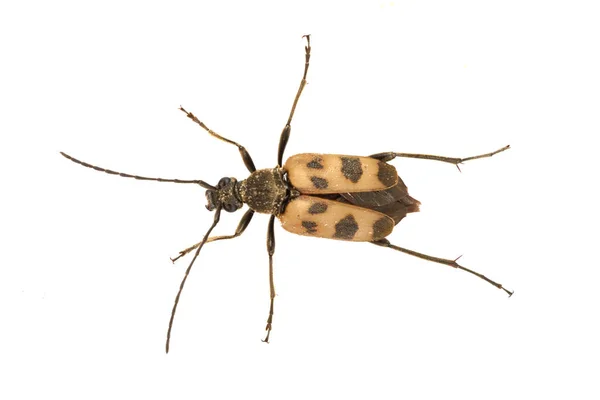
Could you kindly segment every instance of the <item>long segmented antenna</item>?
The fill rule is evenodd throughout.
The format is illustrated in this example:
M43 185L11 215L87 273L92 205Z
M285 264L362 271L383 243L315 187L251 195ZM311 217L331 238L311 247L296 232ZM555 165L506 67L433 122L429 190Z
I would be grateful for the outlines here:
M85 162L79 160L63 152L60 152L61 155L70 160L85 167L109 174L127 178L131 178L139 180L153 181L164 182L179 183L188 184L197 184L206 189L216 190L215 187L201 180L188 180L172 179L158 178L146 177L135 175L128 174L107 169L92 165Z
M203 246L207 241L210 234L219 221L221 210L220 205L215 211L215 215L213 223L205 235L202 241L199 245L189 265L181 282L179 290L176 296L170 319L169 324L167 335L166 344L166 353L169 353L170 340L172 328L173 323L176 311L183 288L193 265L201 250Z

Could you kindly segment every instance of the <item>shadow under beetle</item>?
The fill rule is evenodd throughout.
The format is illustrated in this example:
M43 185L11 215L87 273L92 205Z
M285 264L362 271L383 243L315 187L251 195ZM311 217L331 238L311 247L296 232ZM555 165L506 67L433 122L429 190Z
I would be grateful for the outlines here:
M245 147L216 133L210 129L193 114L180 107L187 116L214 137L237 147L250 175L247 179L239 181L232 177L224 177L214 186L200 180L188 180L152 178L118 172L98 167L76 159L62 152L63 156L78 164L106 173L141 180L190 184L197 184L206 189L207 210L215 212L213 223L200 242L180 252L173 262L193 251L194 255L185 273L176 296L169 323L166 342L166 350L168 354L173 323L180 297L190 271L203 246L210 242L238 237L244 232L256 212L270 215L267 234L267 248L269 259L270 305L264 342L268 342L272 327L275 292L273 278L273 257L275 249L274 223L275 217L279 218L284 229L296 234L331 239L366 242L389 248L430 261L446 265L469 272L512 296L512 292L483 275L460 265L454 260L434 257L391 244L386 238L397 224L409 213L419 211L420 202L410 196L405 185L389 161L397 157L403 157L435 160L450 163L457 166L466 161L492 156L506 150L511 146L506 146L493 152L466 158L457 158L431 155L389 152L374 154L369 157L311 153L294 155L283 164L283 155L290 136L291 124L298 101L305 86L311 51L310 36L306 35L304 72L287 121L280 136L276 168L257 170L251 157ZM221 211L234 212L241 208L246 204L249 208L242 217L234 234L223 236L209 236L220 219Z

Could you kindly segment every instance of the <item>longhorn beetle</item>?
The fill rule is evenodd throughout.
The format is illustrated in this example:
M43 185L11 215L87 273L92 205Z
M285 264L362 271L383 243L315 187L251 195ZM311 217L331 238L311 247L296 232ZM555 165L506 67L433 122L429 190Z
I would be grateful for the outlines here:
M257 170L251 157L245 147L220 135L209 128L193 114L180 107L187 116L214 137L237 147L244 163L251 175L246 179L239 181L232 177L224 177L214 186L200 180L189 180L152 178L118 172L88 164L62 152L64 157L83 166L114 175L141 180L199 185L206 189L207 210L215 212L213 222L201 241L179 252L173 263L194 250L194 255L186 270L175 299L169 322L166 341L166 352L168 353L174 318L181 294L191 269L201 250L206 243L238 237L244 232L256 212L270 215L267 233L267 248L269 259L270 306L263 342L268 342L272 326L275 293L273 275L273 257L275 249L274 220L278 217L284 229L295 234L323 238L370 243L402 252L423 259L466 271L506 292L510 297L513 293L494 281L457 263L458 258L453 260L431 256L391 244L386 238L406 214L419 211L420 202L409 195L406 186L390 162L397 157L415 158L441 161L456 165L460 172L459 164L471 160L489 157L506 150L511 146L506 146L493 152L465 158L459 158L421 154L386 152L366 156L356 156L310 153L291 156L283 165L283 155L290 136L291 124L297 104L305 86L311 53L310 36L306 35L304 71L286 123L280 136L276 168ZM242 208L245 203L249 207L240 220L234 234L222 236L209 236L220 220L221 211L232 212Z

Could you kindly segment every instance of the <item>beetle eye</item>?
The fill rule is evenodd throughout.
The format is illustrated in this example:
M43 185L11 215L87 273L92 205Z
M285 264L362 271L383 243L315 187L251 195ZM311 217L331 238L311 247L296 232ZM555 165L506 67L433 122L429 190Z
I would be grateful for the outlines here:
M231 182L231 179L227 177L223 177L225 178L221 178L221 179L218 183L218 187L221 188L225 187L227 185Z
M223 209L227 212L233 212L237 210L237 207L233 204L228 203L224 203L223 205Z

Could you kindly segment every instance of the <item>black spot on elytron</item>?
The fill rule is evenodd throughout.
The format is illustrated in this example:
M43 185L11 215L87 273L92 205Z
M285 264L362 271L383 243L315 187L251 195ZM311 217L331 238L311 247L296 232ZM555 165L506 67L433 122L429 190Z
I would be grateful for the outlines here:
M317 177L312 175L311 180L315 188L320 189L326 189L328 186L328 182L326 179Z
M393 229L394 225L391 219L387 216L379 219L373 224L373 236L372 240L378 240L383 238L387 236Z
M317 223L313 221L302 221L302 226L306 229L306 233L313 234L317 232L316 227L317 227Z
M398 179L397 173L394 167L384 162L379 161L378 164L379 169L378 172L378 178L382 184L383 184L387 187L391 187L395 185Z
M349 214L341 220L335 225L335 233L333 237L335 238L347 240L352 240L354 236L359 229L358 224L352 214Z
M323 213L327 210L328 206L326 203L314 203L309 207L308 212L310 214L319 214Z
M322 160L323 159L319 157L315 157L313 160L308 163L307 162L307 167L313 169L323 169L323 165L321 164Z
M354 183L358 182L363 174L362 165L359 158L355 157L352 158L348 157L341 157L342 162L342 166L341 170L344 176L348 179Z

